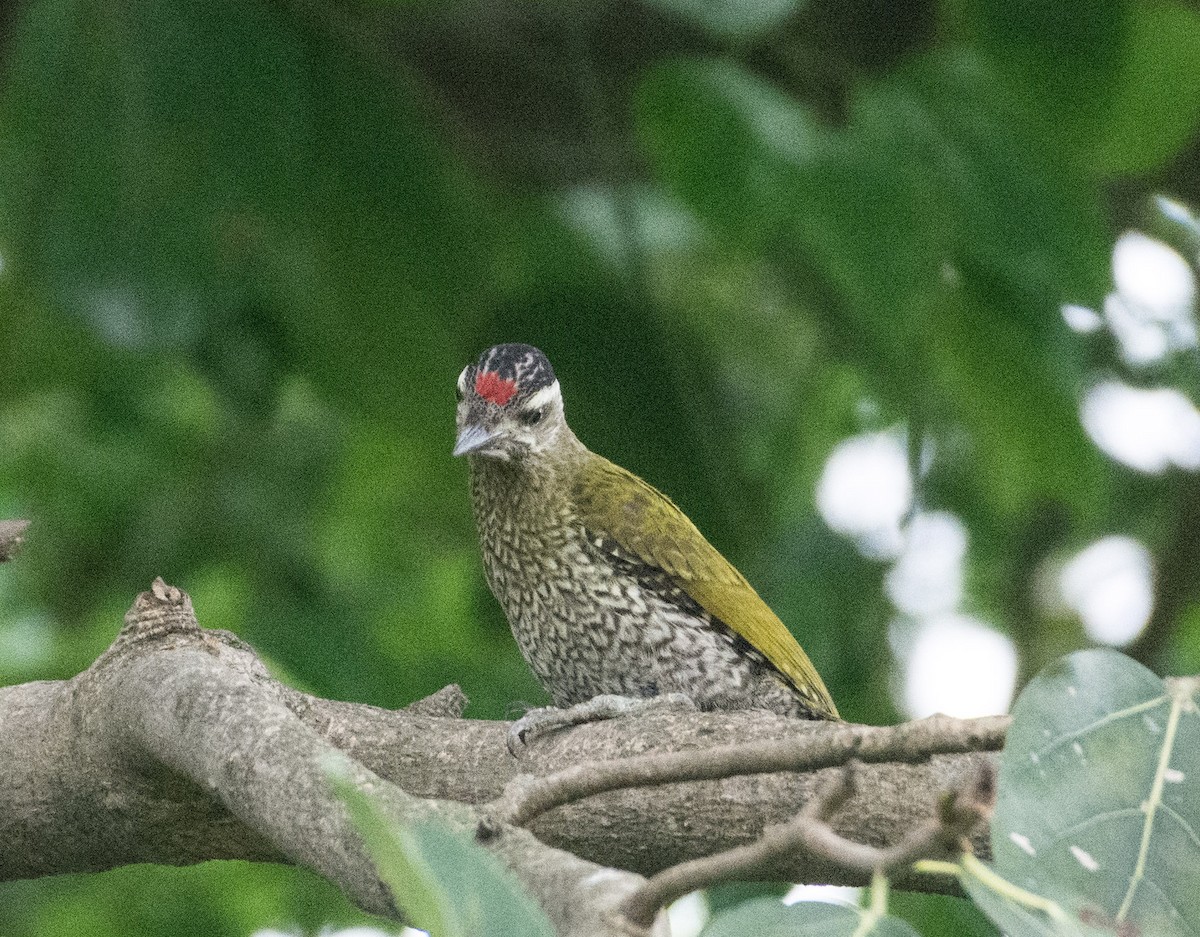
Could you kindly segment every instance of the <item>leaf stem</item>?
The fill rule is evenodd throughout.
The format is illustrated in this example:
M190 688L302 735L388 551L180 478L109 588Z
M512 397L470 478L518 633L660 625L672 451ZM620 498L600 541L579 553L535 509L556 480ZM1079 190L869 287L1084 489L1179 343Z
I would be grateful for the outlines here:
M881 920L886 917L889 889L889 881L884 871L880 868L876 868L873 872L868 906L860 914L859 922L851 937L867 937Z
M935 875L954 875L961 881L969 876L997 894L1015 903L1043 913L1056 922L1066 922L1070 917L1060 905L1052 900L1021 888L998 874L988 865L969 852L964 852L957 863L934 860L922 860L913 864L912 868L919 873Z
M988 865L970 853L963 853L960 862L965 873L973 877L982 884L998 894L1026 907L1042 912L1056 922L1065 922L1070 918L1062 907L1052 900L1021 888L998 874Z
M913 870L921 874L944 876L951 876L961 879L963 875L963 868L959 863L939 860L926 859L917 861L912 866Z

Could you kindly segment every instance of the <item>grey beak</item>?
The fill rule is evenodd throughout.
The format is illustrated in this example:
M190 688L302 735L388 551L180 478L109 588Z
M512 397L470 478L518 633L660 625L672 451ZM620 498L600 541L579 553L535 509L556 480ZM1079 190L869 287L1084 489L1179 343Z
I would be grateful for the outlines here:
M457 457L474 452L486 446L495 438L495 434L479 425L468 425L459 432L453 449L452 456Z

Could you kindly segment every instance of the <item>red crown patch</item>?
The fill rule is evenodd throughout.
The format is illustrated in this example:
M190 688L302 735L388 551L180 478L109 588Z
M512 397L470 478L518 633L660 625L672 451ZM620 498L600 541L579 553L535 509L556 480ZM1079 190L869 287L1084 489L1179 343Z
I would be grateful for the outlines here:
M478 395L486 400L501 406L506 405L516 392L517 386L516 380L501 378L495 371L482 371L475 378L475 390Z

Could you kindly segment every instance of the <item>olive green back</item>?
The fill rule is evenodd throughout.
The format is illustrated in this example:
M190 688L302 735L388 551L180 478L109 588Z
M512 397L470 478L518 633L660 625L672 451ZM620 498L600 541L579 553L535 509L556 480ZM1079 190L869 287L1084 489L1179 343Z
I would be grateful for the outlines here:
M819 674L797 641L742 575L718 552L670 499L637 476L592 453L579 467L573 490L576 510L587 531L615 541L622 550L667 573L694 601L756 648L804 697L816 715L839 719L837 709Z

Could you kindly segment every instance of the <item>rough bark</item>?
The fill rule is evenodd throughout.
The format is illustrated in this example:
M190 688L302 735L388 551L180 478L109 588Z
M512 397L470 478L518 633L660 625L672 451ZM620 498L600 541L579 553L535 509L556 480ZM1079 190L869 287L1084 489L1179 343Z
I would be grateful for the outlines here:
M751 741L822 736L843 730L845 726L798 721L759 712L700 713L686 710L653 710L635 718L589 724L539 739L519 760L511 757L504 743L508 723L433 718L289 693L290 704L305 722L334 745L382 776L415 795L482 805L502 796L506 786L521 775L544 776L587 762L603 762L647 753L698 750ZM833 767L801 773L782 772L608 792L540 816L530 827L540 840L595 861L649 875L677 863L752 841L766 826L786 822L839 770ZM920 763L888 762L863 765L858 773L859 791L832 825L842 836L882 848L895 843L928 816L939 793L957 785L988 754L936 755ZM864 878L797 854L774 870L780 880L863 885ZM986 835L978 841L986 850Z
M106 869L133 862L185 864L218 858L303 863L331 880L368 911L395 913L341 805L329 789L321 763L335 750L350 757L355 782L372 790L398 820L411 821L435 815L468 832L487 822L486 846L508 864L549 914L561 935L629 934L612 912L648 873L756 839L767 825L785 822L816 795L834 769L754 775L613 791L544 813L526 830L504 823L502 794L520 775L541 776L580 764L654 752L700 750L758 739L815 738L847 727L783 719L760 713L705 713L669 709L630 719L587 725L541 739L518 760L507 753L504 723L457 719L464 699L454 687L399 712L311 697L274 682L250 648L230 633L200 630L186 595L160 582L139 597L114 645L85 672L68 681L31 683L0 690L0 879ZM864 764L858 774L858 793L833 825L842 836L883 848L897 842L927 817L938 792L955 785L983 755L937 755L923 762ZM801 854L783 856L766 871L775 879L811 882L859 882L862 876Z
M230 634L199 630L186 595L160 582L139 597L115 643L88 670L69 681L32 683L0 690L0 843L0 878L30 877L61 872L101 870L132 862L187 864L217 857L304 864L333 881L364 909L385 915L396 913L324 771L335 748L285 704L285 694L246 645ZM559 933L583 937L628 933L615 922L614 908L642 879L634 874L602 867L544 844L520 828L493 824L485 845L507 864L546 910ZM485 815L469 805L414 797L351 759L351 780L372 793L399 822L437 818L473 834Z

